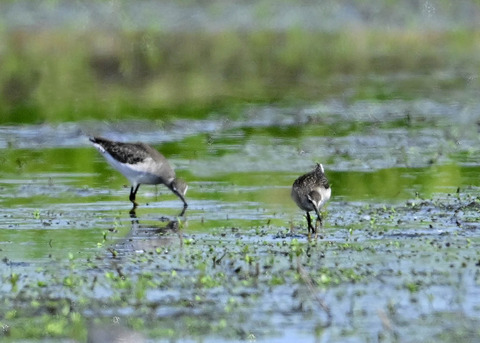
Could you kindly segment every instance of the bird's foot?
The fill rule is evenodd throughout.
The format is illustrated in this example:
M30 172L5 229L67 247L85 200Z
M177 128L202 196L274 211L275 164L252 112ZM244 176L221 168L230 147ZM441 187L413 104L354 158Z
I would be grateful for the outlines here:
M129 212L131 218L136 218L136 206L133 206L131 210Z
M130 215L136 215L136 208L138 207L138 203L134 200L131 200L133 204L133 205L130 211L129 210Z

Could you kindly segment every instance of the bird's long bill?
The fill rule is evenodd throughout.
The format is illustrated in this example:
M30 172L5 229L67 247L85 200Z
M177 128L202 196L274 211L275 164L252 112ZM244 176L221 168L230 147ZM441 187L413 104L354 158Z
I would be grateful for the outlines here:
M188 186L185 181L184 181L180 179L175 179L170 185L169 187L175 195L176 194L183 202L185 207L188 206L184 196L185 195L188 188Z
M177 190L172 191L183 201L185 207L188 206L188 205L185 198L183 194L182 194Z
M184 196L186 195L188 188L188 184L182 179L177 178L175 181L175 187L179 193L180 193Z

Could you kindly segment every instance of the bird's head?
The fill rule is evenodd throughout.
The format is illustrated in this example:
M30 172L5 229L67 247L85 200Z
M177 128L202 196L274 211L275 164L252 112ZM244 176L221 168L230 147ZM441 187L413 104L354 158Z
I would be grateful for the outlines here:
M188 189L188 185L187 184L183 179L182 179L177 178L173 179L170 185L170 189L171 188L173 192L178 193L184 196L185 196L186 193Z

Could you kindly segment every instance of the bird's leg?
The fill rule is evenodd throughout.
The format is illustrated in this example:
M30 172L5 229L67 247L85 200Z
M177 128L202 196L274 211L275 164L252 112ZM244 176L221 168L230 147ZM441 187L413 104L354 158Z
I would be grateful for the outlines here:
M315 233L315 238L317 238L317 231L318 225L317 227L318 222L320 224L320 228L324 229L323 228L323 223L322 218L318 209L316 207L315 209L317 216L315 224L316 232L315 230L316 235Z
M311 218L309 212L306 212L306 216L308 225L308 233L309 237L311 229L314 234L315 230L313 226L312 227Z
M140 184L139 184L134 187L132 185L130 194L129 199L133 204L133 211L138 205L138 204L135 200L137 191L138 191Z
M131 210L129 212L130 216L132 219L132 224L135 223L139 224L138 223L138 220L136 214L136 208L134 205Z
M311 194L315 192L311 192L311 193L307 195L307 198L313 207L317 215L317 218L315 224L315 228L312 227L312 230L315 234L315 239L317 236L317 222L319 219L321 223L321 217L319 212L318 203L312 198Z

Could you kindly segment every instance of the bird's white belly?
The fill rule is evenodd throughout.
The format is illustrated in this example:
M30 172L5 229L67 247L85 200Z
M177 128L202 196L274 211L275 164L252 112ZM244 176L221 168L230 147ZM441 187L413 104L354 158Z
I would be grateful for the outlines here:
M142 173L138 175L136 180L138 184L157 184L161 183L159 177L155 175L148 173Z
M125 176L129 180L132 185L143 184L156 184L160 183L159 177L151 172L151 161L147 158L144 162L133 164L128 164L119 162L106 152L105 156L109 164Z

